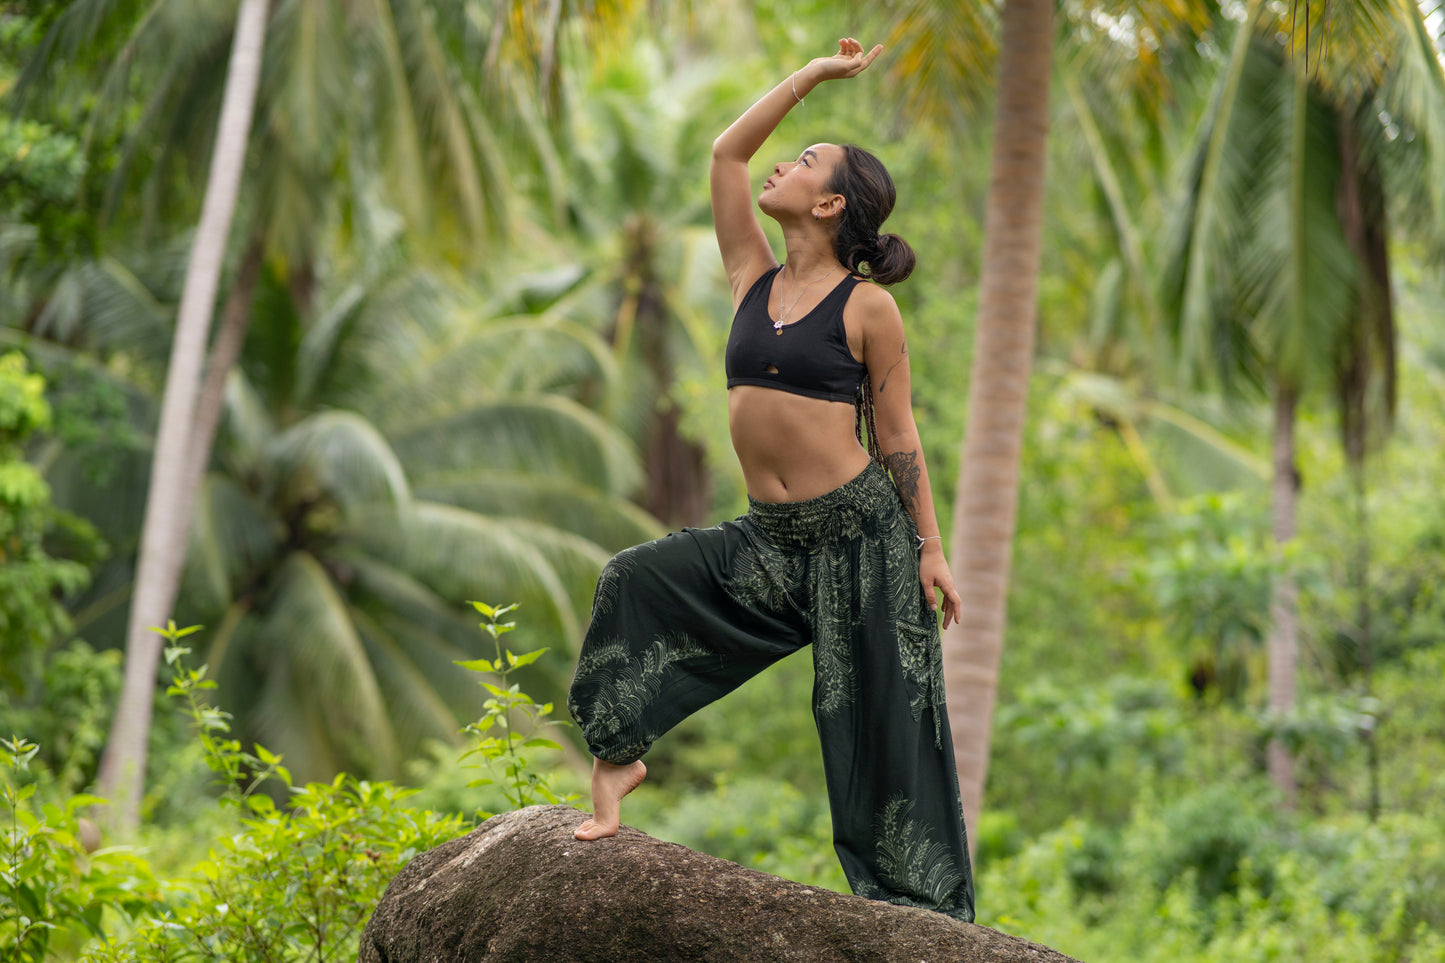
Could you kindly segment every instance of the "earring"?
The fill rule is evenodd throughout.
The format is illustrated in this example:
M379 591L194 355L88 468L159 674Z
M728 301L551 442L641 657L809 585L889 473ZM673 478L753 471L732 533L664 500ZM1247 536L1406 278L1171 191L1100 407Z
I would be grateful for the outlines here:
M816 221L817 220L821 219L821 215L816 211L815 212L814 210L813 215Z

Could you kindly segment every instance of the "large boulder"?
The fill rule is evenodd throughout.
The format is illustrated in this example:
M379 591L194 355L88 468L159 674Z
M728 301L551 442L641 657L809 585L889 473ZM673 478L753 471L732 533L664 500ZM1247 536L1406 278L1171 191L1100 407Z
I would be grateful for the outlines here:
M619 963L623 961L746 961L847 961L1011 963L1068 963L1072 959L1045 947L928 911L885 904L798 884L658 840L625 825L616 837L589 843L575 840L571 832L586 816L567 806L537 806L494 817L472 832L413 859L390 884L363 934L359 963Z

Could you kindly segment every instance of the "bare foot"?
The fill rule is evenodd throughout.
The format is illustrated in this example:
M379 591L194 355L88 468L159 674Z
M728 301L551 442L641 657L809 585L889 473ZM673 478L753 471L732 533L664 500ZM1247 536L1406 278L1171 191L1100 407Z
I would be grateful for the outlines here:
M639 760L624 766L617 766L594 758L592 788L594 815L579 826L573 835L580 840L593 840L616 835L620 825L620 800L642 783L646 776L646 766Z

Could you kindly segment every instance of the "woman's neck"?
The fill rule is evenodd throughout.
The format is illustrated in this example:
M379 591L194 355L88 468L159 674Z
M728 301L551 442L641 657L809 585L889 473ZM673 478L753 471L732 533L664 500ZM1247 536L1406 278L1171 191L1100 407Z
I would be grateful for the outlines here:
M839 270L841 266L832 247L831 238L812 231L793 233L785 230L784 234L786 254L783 267L784 276L789 282L799 279L810 280L818 278L831 270Z

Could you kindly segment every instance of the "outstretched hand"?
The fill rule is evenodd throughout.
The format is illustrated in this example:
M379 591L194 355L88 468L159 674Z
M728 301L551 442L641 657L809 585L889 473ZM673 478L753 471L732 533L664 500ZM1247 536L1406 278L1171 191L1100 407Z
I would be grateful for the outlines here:
M844 38L839 41L839 52L830 57L816 59L809 64L820 68L819 78L823 80L851 78L867 68L882 50L882 44L876 45L865 54L861 44L854 38Z

